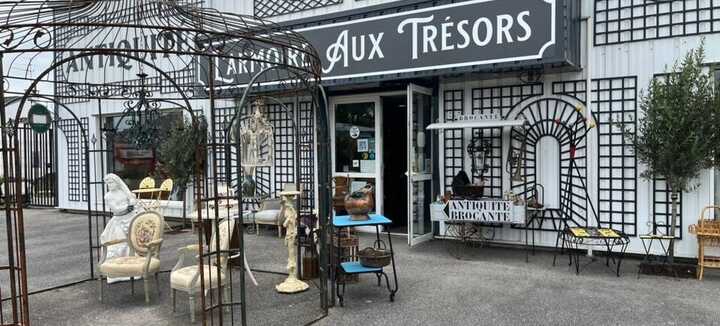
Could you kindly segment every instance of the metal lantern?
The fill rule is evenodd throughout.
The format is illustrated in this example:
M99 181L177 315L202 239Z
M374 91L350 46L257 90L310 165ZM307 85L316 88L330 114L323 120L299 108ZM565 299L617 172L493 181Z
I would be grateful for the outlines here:
M470 143L467 148L467 151L470 156L471 160L471 167L473 174L479 176L480 179L484 179L484 175L487 171L489 167L487 163L487 160L490 155L491 147L489 142L480 137L473 137Z
M261 111L264 104L261 100L255 101L255 111L245 122L241 127L240 134L241 160L241 166L252 170L256 167L272 166L274 158L274 139L273 128Z

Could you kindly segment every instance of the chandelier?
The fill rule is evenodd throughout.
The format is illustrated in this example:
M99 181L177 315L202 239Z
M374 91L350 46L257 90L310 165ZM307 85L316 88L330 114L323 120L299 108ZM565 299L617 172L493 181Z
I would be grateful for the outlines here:
M146 79L148 75L142 72L136 75L139 77L140 85L139 89L132 93L132 98L123 104L124 108L123 116L129 119L125 122L129 127L127 131L128 140L134 145L139 148L156 148L160 140L160 128L159 124L160 114L160 103L156 100L151 98L152 94L146 87Z

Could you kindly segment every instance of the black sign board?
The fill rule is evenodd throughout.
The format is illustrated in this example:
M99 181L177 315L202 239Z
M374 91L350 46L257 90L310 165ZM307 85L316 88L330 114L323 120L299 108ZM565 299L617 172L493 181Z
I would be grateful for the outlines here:
M557 25L557 0L529 0L519 1L497 0L472 0L461 2L336 23L297 29L318 51L322 61L323 80L330 80L493 64L499 63L536 61L554 55L558 52L548 50L555 45L558 37ZM216 85L247 83L252 75L263 68L250 62L224 62L218 61L216 65ZM302 54L264 48L263 52L253 55L274 62L286 61L299 66L304 64ZM207 61L200 63L200 83L207 85Z

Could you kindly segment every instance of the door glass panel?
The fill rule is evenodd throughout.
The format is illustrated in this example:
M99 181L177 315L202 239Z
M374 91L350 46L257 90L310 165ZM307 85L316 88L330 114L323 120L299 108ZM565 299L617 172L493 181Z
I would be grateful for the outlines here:
M366 173L371 174L375 173L376 161L376 150L375 105L372 101L365 103L360 103L338 104L335 111L335 171L339 173Z
M432 223L430 219L430 203L432 199L432 178L431 133L425 130L431 121L431 95L421 92L415 91L410 87L409 119L411 126L408 135L409 146L411 154L409 158L410 181L409 190L409 206L412 226L410 235L413 239L422 236L430 234L432 230ZM411 240L411 245L416 244Z

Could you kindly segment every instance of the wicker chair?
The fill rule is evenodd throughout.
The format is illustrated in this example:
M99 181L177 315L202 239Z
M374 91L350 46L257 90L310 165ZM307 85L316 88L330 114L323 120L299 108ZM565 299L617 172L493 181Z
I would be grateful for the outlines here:
M689 232L697 236L698 244L698 263L697 276L699 280L702 280L705 268L709 268L720 269L720 257L708 256L705 253L706 248L711 247L720 248L720 220L705 218L710 215L706 213L710 210L716 210L720 211L720 206L706 206L701 213L697 224L689 226Z
M129 277L131 281L131 290L134 295L134 279L142 276L144 283L145 301L149 304L149 276L155 276L156 286L159 292L158 272L160 267L160 259L159 254L163 239L163 230L164 220L160 215L154 212L143 212L134 217L130 223L127 239L109 241L102 244L101 260L98 266L99 274L98 280L99 284L100 301L103 300L104 279L111 278ZM131 251L129 256L107 259L107 247L126 242Z
M175 311L176 303L176 291L186 292L189 298L190 316L191 322L195 323L195 297L201 291L200 280L200 269L198 263L198 258L199 249L198 245L189 245L178 250L178 261L172 270L170 276L173 311ZM212 256L210 264L203 264L204 278L204 287L206 291L219 288L224 291L225 300L229 300L229 287L225 286L228 279L227 264L230 257L225 253L221 253L220 259L219 274L215 256ZM225 251L229 249L235 222L231 219L224 219L219 222L218 228L220 236L219 240L216 239L217 233L213 234L210 241L209 252L221 251ZM216 249L216 242L219 242L220 249Z

